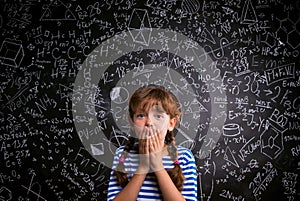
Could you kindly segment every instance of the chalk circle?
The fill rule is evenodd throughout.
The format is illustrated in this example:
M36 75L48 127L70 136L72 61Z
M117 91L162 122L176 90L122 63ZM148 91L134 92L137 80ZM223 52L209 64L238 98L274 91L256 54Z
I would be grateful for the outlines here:
M184 116L190 116L185 125L181 125L176 136L176 140L178 144L183 144L184 140L190 143L197 143L200 130L202 129L201 136L205 135L204 142L211 141L213 142L208 146L204 143L201 148L202 153L204 152L209 153L218 141L221 134L216 130L221 130L225 121L225 115L222 115L226 109L226 104L221 105L214 103L214 97L221 98L226 101L226 95L224 91L215 87L222 86L222 81L219 69L216 68L215 64L210 57L199 44L181 33L164 29L157 29L153 28L151 30L151 39L149 44L143 44L133 38L132 35L140 34L142 30L134 30L124 31L104 41L89 54L79 70L74 83L72 98L72 111L75 127L81 141L88 152L96 159L110 168L112 167L113 158L112 145L116 148L122 144L130 135L130 128L126 118L128 117L126 105L129 97L140 85L132 80L138 76L144 76L135 74L134 68L122 74L117 74L116 70L108 68L119 58L132 52L141 52L145 50L163 50L184 59L191 58L189 62L193 67L195 71L188 73L184 72L183 69L172 69L167 65L154 71L153 65L143 67L153 70L148 82L166 84L174 94L185 98L185 100L179 99L185 112ZM91 148L91 144L98 144L104 142L103 150L98 150L99 155L93 155ZM206 120L206 125L199 122L202 117L201 111L204 115L209 114ZM173 78L172 82L161 75L169 75ZM207 103L208 107L201 105L201 101ZM179 87L178 82L187 83ZM205 87L201 86L200 81L204 83ZM186 94L179 94L185 90ZM199 129L199 124L201 124L201 129ZM114 138L114 142L109 141ZM200 80L201 75L204 79ZM102 82L103 86L99 87ZM208 96L204 96L205 92Z

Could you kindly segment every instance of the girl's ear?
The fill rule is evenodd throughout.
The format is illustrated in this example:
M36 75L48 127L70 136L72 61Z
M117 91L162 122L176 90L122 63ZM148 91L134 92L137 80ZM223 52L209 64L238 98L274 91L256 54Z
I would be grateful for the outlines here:
M176 118L172 118L171 120L170 118L169 126L168 130L171 131L173 130L176 124L177 120Z

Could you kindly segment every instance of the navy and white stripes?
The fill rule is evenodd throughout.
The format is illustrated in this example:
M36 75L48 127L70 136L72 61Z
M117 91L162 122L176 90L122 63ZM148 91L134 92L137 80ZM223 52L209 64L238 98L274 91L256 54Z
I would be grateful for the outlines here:
M183 174L185 178L184 186L181 192L184 198L188 201L197 201L197 177L195 161L193 154L190 150L179 146L178 149L178 160L182 169ZM147 175L138 195L138 201L145 200L153 201L158 200L162 200L162 196L154 174L147 174ZM112 173L119 161L121 154L124 149L124 145L123 147L118 148L115 155L113 163L113 169L111 173L109 184L107 201L112 201L114 198L122 189L117 183L116 176ZM129 153L124 162L125 170L128 174L129 181L137 169L139 157L138 153L134 150L129 152ZM170 156L163 156L163 163L166 170L168 170L174 167L173 161L171 160Z

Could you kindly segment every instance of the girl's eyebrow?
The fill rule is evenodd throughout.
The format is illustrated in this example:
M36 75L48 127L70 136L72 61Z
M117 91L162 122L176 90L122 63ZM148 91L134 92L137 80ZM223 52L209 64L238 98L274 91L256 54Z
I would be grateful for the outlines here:
M154 108L159 112L166 113L166 112L162 106L157 104L152 107Z
M142 114L140 113L144 114L147 113L143 110L137 110L136 109L135 114Z

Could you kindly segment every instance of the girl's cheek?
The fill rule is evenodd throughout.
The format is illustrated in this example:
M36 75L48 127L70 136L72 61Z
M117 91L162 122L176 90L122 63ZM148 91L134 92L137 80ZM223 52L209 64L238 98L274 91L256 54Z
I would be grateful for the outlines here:
M164 136L167 131L168 127L168 123L166 122L160 122L156 124L155 127L161 135L161 132Z
M157 129L156 128L156 132L158 133L160 139L163 140L164 140L167 132L167 127L163 127L165 128Z
M136 120L138 119L134 120L134 126L139 127L143 127L145 124L145 122L141 120Z
M142 135L143 131L143 127L139 126L135 124L134 127L134 132L135 134L139 139Z

